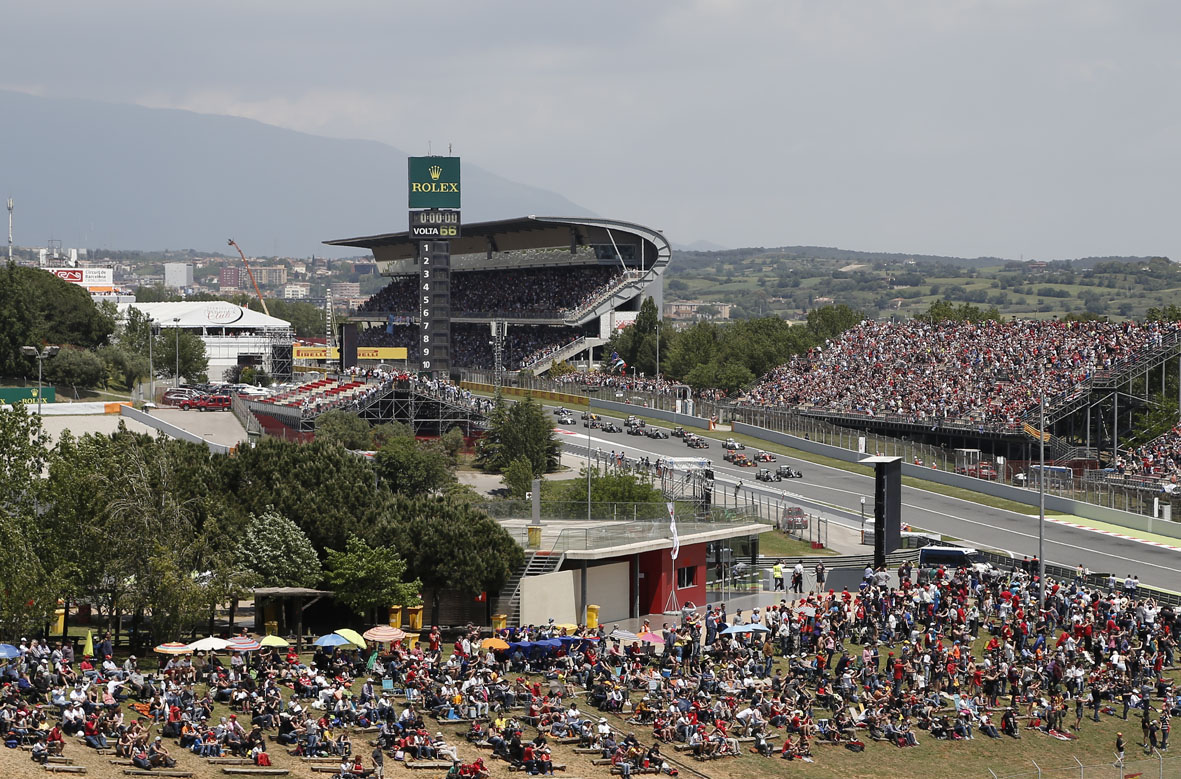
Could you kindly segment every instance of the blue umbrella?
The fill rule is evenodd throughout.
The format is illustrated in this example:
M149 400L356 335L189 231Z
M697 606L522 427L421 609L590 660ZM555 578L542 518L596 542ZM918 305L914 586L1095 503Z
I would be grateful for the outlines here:
M10 644L0 643L0 659L13 659L20 656L20 652L18 648Z
M746 624L739 624L730 626L721 632L724 634L743 634L757 632L770 632L767 627L759 623L750 623Z
M324 647L333 647L352 643L348 639L335 633L331 633L320 637L314 643L315 646Z

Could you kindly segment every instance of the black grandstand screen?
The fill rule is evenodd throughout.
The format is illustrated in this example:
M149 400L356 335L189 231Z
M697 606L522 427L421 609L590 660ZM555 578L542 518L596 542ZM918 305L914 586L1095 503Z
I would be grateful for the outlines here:
M449 244L444 241L424 241L419 244L419 347L420 369L424 372L447 374L450 369L450 257Z

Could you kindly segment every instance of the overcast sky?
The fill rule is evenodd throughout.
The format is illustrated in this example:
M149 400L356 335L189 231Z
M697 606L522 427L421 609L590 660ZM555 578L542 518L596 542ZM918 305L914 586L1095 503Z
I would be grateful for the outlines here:
M57 0L4 5L2 87L53 97L77 97L241 116L316 134L384 141L410 152L453 152L511 179L555 190L601 215L647 223L680 244L706 240L728 246L815 244L867 250L1038 258L1163 253L1181 261L1181 238L1175 228L1181 137L1181 3L1125 0L959 0L700 2L517 2L238 0L162 3L157 0Z

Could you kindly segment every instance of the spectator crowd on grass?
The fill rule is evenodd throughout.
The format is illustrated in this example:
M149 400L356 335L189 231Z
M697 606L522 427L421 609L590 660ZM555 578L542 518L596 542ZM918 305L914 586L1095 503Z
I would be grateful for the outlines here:
M1091 724L1106 718L1140 721L1143 748L1168 750L1171 722L1181 705L1167 670L1176 662L1179 613L1141 592L1135 577L1094 579L1081 567L1072 581L1047 581L1045 605L1038 607L1035 560L1008 571L980 568L914 570L906 563L895 573L868 569L857 591L816 590L746 613L718 604L701 611L687 603L679 617L639 633L549 625L507 628L491 636L471 626L446 639L436 626L413 649L399 643L371 653L354 648L318 650L311 660L290 650L265 648L249 653L177 655L146 671L133 656L117 664L105 639L96 645L103 662L73 656L68 646L21 641L18 657L4 666L0 726L7 739L36 744L42 757L77 739L89 748L112 749L166 766L173 746L204 756L262 757L273 742L301 756L336 756L347 764L357 748L350 730L372 729L377 748L371 760L443 760L470 777L487 775L483 760L460 763L456 730L445 735L442 726L462 724L469 743L534 774L554 771L552 743L574 747L622 774L675 771L677 760L707 760L752 753L785 759L824 760L823 747L916 748L929 739L1086 738Z
M1022 320L930 323L915 319L899 322L867 320L771 372L739 399L741 403L759 406L780 406L820 412L901 418L919 423L954 422L1011 429L1020 425L1023 416L1038 405L1042 371L1047 400L1059 397L1094 375L1113 371L1174 333L1181 323Z

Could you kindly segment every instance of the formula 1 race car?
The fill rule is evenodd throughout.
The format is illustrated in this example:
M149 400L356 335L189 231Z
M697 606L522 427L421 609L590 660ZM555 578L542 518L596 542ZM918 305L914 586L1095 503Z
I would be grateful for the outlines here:
M798 470L793 469L789 466L785 465L781 465L776 471L776 475L780 478L802 478L802 473Z

